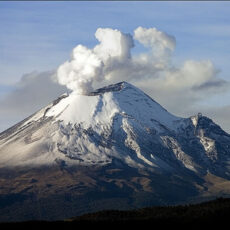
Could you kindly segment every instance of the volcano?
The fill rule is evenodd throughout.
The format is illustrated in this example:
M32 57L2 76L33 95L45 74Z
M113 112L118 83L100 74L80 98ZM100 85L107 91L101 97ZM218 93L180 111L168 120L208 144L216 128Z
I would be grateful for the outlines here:
M230 195L230 135L223 130L209 118L199 114L186 118L174 116L141 90L126 82L122 82L107 86L85 95L71 94L64 94L50 104L24 120L0 134L0 221L49 220L55 220L68 218L86 213L108 209L131 209L154 205L167 205L197 202L217 197Z

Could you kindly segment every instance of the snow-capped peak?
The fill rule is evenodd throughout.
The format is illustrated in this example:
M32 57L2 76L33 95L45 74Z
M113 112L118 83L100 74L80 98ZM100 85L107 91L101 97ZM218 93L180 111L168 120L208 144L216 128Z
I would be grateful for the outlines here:
M126 82L122 82L96 90L86 95L81 95L71 94L67 97L62 99L59 103L53 106L46 114L46 116L52 116L56 118L56 120L60 120L67 124L72 123L70 124L82 123L85 128L99 124L109 124L112 122L112 118L117 114L124 116L128 116L143 124L151 127L158 123L162 124L169 128L173 129L173 122L181 118L179 118L169 113L160 105L139 89L132 85Z
M0 167L25 166L54 165L58 164L65 165L107 165L119 161L131 167L153 170L189 170L196 173L209 171L217 175L228 176L225 172L230 161L230 153L229 148L230 136L223 131L209 119L200 114L186 119L172 115L159 104L139 89L126 82L122 82L101 88L85 95L69 94L62 95L56 100L33 115L6 131L0 134Z

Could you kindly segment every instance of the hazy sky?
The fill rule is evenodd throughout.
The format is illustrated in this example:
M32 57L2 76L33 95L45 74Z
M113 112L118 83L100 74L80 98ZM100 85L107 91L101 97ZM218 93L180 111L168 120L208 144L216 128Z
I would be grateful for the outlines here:
M67 89L52 80L58 66L69 60L73 48L80 44L92 49L99 43L94 34L98 28L107 28L116 29L135 38L134 31L140 26L144 28L153 28L175 38L175 47L170 54L170 60L167 60L167 67L161 75L156 78L144 77L154 70L152 66L146 65L146 69L150 69L149 73L142 70L140 79L133 77L133 70L128 72L130 76L127 80L141 88L174 114L181 116L187 116L200 112L212 118L226 130L230 132L230 90L229 86L230 76L230 2L180 2L89 2L0 2L0 119L0 131L17 122L48 103ZM139 37L131 51L132 58L141 53L148 53L148 49L143 45L145 41ZM123 73L118 72L121 79ZM129 70L125 69L125 74Z

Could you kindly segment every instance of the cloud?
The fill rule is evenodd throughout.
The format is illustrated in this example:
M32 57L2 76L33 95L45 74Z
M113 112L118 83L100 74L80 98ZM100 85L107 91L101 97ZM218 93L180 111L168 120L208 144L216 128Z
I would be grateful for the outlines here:
M98 84L98 82L107 82L123 80L130 80L142 78L155 77L156 73L165 69L168 64L168 58L175 48L176 42L174 37L158 30L154 28L147 29L139 26L134 32L134 37L130 34L125 34L118 30L109 28L98 28L95 34L95 36L99 43L94 48L90 49L82 45L77 45L73 50L71 59L60 66L57 72L57 80L60 84L65 85L76 93L82 94L92 90L93 86ZM134 56L131 55L131 50L134 46L134 40L138 41L141 44L149 48L149 52Z
M23 75L19 82L14 85L14 89L11 89L10 93L7 94L3 97L1 97L0 104L0 121L1 125L0 126L0 130L2 130L25 118L46 105L55 99L62 94L67 91L66 87L62 86L55 81L56 77L55 76L55 71L47 71L45 72L34 72L27 74Z
M98 81L99 80L101 75L102 75L102 68L103 64L102 62L93 51L84 46L80 45L78 45L73 51L71 61L68 61L63 64L58 68L57 75L58 82L62 85L64 85L68 88L80 94L87 92L91 90L92 90L92 82L96 80Z
M74 91L74 93L82 94L90 91L94 88L92 86L94 82L99 82L105 79L105 74L115 68L119 67L120 63L125 61L130 58L130 50L133 46L133 41L131 35L123 33L117 30L113 30L109 28L104 29L100 28L96 30L95 36L100 43L93 48L95 49L90 49L82 45L76 46L73 50L71 60L66 62L59 67L57 73L57 79L59 83Z
M108 28L98 28L95 34L95 36L99 43L91 49L81 45L76 46L73 50L71 60L66 62L59 67L57 73L57 80L60 84L64 85L76 93L86 93L94 87L125 80L144 88L150 88L156 92L160 90L168 95L181 93L185 91L196 94L209 91L217 94L221 90L225 89L224 80L218 78L219 71L210 60L203 60L199 61L193 60L187 60L179 67L172 65L172 54L176 47L176 39L171 35L153 28L147 28L139 27L134 30L134 35L122 33L121 31ZM131 55L131 50L134 46L135 41L146 47L147 51L135 55ZM174 97L177 95L171 95Z
M0 101L0 105L5 114L10 113L21 119L42 107L54 99L67 90L80 94L84 94L96 88L121 81L127 81L139 87L165 107L171 112L179 116L190 116L192 111L196 111L196 107L201 113L203 108L200 102L207 101L213 96L223 94L229 90L229 82L219 77L220 72L210 60L186 60L178 66L173 65L173 53L176 48L176 40L173 36L166 33L155 28L147 28L139 27L133 31L133 35L124 33L118 30L109 28L98 28L94 34L99 43L91 49L79 43L73 50L70 60L66 61L55 71L49 71L40 73L34 72L23 76L16 86L15 90L10 93L4 100ZM144 52L133 55L132 51L136 43L145 47ZM0 112L0 120L3 116L3 112Z
M150 47L152 52L152 55L158 58L164 58L172 52L174 51L176 45L176 41L174 37L164 32L160 31L155 28L151 28L147 29L142 27L138 27L134 32L134 38L146 47Z
M130 58L130 49L134 47L133 39L131 35L129 34L122 33L121 31L108 28L102 29L104 28L100 28L96 30L95 36L100 43L100 44L96 45L93 50L105 63L114 58L121 60L119 61L125 60Z
M169 69L165 71L163 76L160 79L160 83L162 86L166 86L168 89L173 90L178 90L191 88L198 87L202 85L215 79L218 72L215 68L211 61L200 61L189 60L185 61L181 68L173 69Z
M67 91L66 88L60 85L54 81L55 77L55 71L48 71L46 72L34 72L27 74L23 75L19 82L15 85L15 89L8 95L4 99L0 104L5 108L12 109L12 113L15 110L19 111L20 110L23 112L27 112L31 111L31 107L34 110L38 109L42 107L54 99L61 94Z
M230 133L230 118L229 120L230 114L230 105L226 105L228 106L224 106L218 107L220 106L215 107L203 108L203 114L215 120L226 132Z
M188 60L183 63L180 67L167 68L163 70L158 73L158 77L151 77L143 81L140 79L135 81L136 85L141 88L171 112L179 116L190 116L192 111L194 111L193 107L199 108L200 112L203 109L201 105L201 101L207 101L216 95L223 94L229 91L229 82L226 81L218 77L219 71L214 67L213 63L207 60L205 61L200 61Z
M187 114L197 114L198 112L202 112L202 115L206 116L210 118L216 123L221 126L222 129L229 133L230 133L230 118L229 120L230 114L230 105L225 105L221 106L217 105L213 106L209 105L204 105L201 107L185 108Z

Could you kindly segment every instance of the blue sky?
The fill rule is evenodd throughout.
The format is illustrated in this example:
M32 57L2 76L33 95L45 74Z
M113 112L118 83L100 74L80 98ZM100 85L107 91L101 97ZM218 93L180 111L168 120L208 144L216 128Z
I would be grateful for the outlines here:
M107 27L120 30L123 32L132 34L134 29L140 26L148 28L153 27L172 35L176 38L176 48L172 59L175 64L180 65L183 61L188 59L199 60L207 59L212 61L216 68L220 70L219 77L224 79L230 82L230 67L229 63L230 59L230 2L226 2L215 1L207 2L191 1L187 2L179 1L174 2L134 1L103 2L81 1L77 2L66 1L39 2L19 1L14 2L0 1L0 99L4 97L8 93L14 90L15 84L20 81L23 74L31 72L35 70L40 71L53 70L69 58L72 49L79 43L92 48L97 42L94 36L95 31L99 27ZM221 105L225 106L229 105L229 92L228 96L218 95L203 104L211 103L218 106ZM142 47L137 44L132 52L137 53L141 51Z
M12 83L19 79L22 74L35 70L41 71L56 68L59 64L68 59L70 53L73 47L80 43L88 46L92 46L97 42L93 35L98 27L109 27L130 33L138 26L149 27L155 27L176 37L177 43L177 47L174 54L175 56L174 62L179 62L189 58L198 59L209 59L213 61L217 67L221 69L222 73L222 77L227 78L229 73L228 60L230 60L230 2L224 2L125 2L86 2L0 2L0 27L1 31L0 40L0 84L7 84Z

